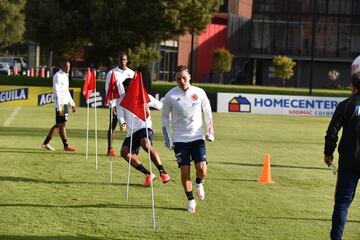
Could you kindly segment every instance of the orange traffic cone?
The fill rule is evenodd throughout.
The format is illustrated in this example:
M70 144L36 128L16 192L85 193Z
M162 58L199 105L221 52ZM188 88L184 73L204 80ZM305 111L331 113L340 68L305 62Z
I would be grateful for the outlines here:
M267 153L265 155L264 163L261 176L260 177L258 180L258 182L263 183L273 183L272 179L271 178L270 160L270 155L271 154Z

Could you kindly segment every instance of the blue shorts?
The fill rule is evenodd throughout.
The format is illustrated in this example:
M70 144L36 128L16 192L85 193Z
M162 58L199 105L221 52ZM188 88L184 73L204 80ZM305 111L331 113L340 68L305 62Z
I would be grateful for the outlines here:
M60 109L55 108L56 118L56 124L63 123L65 123L67 121L69 112L68 109L68 105L66 104L64 105L62 105Z
M138 154L141 146L141 139L146 138L147 138L146 129L147 128L143 128L133 133L132 142L132 153L134 154ZM123 142L122 147L128 147L130 150L130 137L126 137L124 141ZM152 142L154 135L154 133L152 129L148 128L148 133L151 144L152 146Z
M178 142L174 143L174 146L175 156L179 167L187 165L190 165L192 159L195 163L204 162L207 164L206 154L206 150L205 141L203 140L196 140L196 141L184 143L185 142Z

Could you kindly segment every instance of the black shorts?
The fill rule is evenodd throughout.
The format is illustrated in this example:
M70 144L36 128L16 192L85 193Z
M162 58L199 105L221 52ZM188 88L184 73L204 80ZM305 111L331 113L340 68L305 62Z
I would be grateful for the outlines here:
M179 167L187 165L190 165L192 159L195 163L204 162L207 164L206 153L206 148L204 140L194 140L196 141L188 142L175 142L174 145L174 150L176 159Z
M61 123L65 123L68 119L69 113L68 106L66 103L65 105L61 105L59 109L56 108L55 110L56 118L56 122L57 124Z
M143 128L133 133L132 144L132 153L134 154L138 154L141 146L141 139L146 138L147 136L146 132L146 128ZM126 137L122 145L122 147L126 146L127 147L130 149L130 137ZM148 128L148 132L149 138L152 146L152 142L154 135L154 133L152 129Z

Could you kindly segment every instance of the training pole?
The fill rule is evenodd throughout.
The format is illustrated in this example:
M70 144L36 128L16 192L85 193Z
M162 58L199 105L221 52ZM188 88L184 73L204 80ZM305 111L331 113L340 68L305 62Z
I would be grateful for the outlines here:
M143 104L144 112L145 124L146 132L148 143L148 154L149 164L150 174L153 174L152 169L152 165L150 152L151 150L151 146L149 138L147 122L146 115L146 110L147 104L145 103ZM153 230L157 229L156 228L155 215L154 200L154 196L153 181L151 181L151 188L152 206L152 212Z
M96 170L98 170L98 159L97 144L97 96L96 98L97 92L95 87L95 99L94 97L95 103L95 112L94 110L95 116L95 154L96 166Z
M110 112L110 149L112 149L112 138L113 130L112 132L113 118L113 108L111 105ZM109 156L110 164L110 168L109 179L110 177L109 181L111 185L112 183L112 155L111 151Z
M89 132L89 100L87 100L87 124L86 139L86 159L88 159L88 142L89 136L88 138Z
M129 162L128 167L128 172L127 185L125 198L127 202L128 200L129 187L130 181L131 164L132 158L132 146L133 130L133 120L134 116L132 113L131 124L131 129L130 146L129 159L128 164Z

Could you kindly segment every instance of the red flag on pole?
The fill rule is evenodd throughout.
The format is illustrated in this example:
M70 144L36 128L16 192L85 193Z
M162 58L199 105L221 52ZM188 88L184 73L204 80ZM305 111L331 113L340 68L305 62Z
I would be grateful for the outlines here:
M91 74L90 68L89 67L85 76L84 86L83 87L82 93L84 96L87 101L90 98L91 94L95 88L95 75ZM93 73L95 73L95 70L93 70Z
M105 105L108 106L110 101L114 99L116 99L120 97L115 77L114 71L112 71L112 72L109 85L108 88L107 94L106 96Z
M135 73L134 77L131 82L128 91L127 91L125 96L121 102L120 101L120 105L128 110L144 121L145 121L150 114L149 110L147 106L145 107L146 111L145 116L144 115L144 104L146 104L150 102L150 100L146 90L144 88L142 78L142 74L140 73Z

